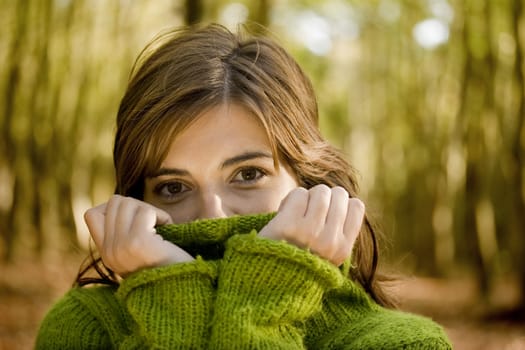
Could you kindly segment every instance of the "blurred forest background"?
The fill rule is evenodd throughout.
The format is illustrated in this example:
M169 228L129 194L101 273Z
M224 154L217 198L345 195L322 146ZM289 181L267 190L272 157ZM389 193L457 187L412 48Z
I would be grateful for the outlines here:
M165 0L0 0L0 315L0 349L31 348L40 320L52 303L68 289L85 254L87 238L82 216L88 207L105 201L113 191L112 144L115 115L135 57L148 41L163 30L195 22L218 22L234 29L241 23L260 23L293 54L311 78L318 93L323 134L344 151L361 176L361 190L370 214L382 223L387 248L383 268L405 275L396 288L402 308L426 314L444 324L457 349L525 349L525 171L525 12L523 0L261 0L257 1Z

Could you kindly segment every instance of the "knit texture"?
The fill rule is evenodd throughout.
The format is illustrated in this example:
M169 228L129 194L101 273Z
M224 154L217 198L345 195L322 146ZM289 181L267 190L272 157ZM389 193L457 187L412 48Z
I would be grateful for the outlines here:
M55 304L42 322L36 342L36 349L452 349L442 328L428 318L382 308L371 300L361 287L344 276L341 270L321 258L287 243L258 237L257 233L275 214L265 214L196 221L188 224L160 226L157 230L163 237L195 255L195 261L139 271L125 278L118 287L94 287L74 288Z

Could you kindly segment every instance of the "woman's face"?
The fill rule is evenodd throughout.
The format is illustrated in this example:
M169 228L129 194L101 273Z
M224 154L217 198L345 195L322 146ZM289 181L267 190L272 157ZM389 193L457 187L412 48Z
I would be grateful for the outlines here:
M281 163L278 171L275 167L270 145L264 129L255 118L243 108L234 104L222 104L211 109L204 113L188 128L176 136L171 145L168 153L157 172L145 180L144 200L168 212L175 223L189 222L198 219L228 217L234 215L240 215L271 212L277 210L282 199L294 188L298 186L298 182L287 164Z

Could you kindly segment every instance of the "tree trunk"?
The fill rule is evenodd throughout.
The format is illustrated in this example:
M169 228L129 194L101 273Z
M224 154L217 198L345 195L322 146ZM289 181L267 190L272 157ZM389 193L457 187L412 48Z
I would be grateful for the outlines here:
M185 3L185 23L188 25L192 25L198 23L202 20L203 14L203 7L202 0L186 0Z
M15 29L13 34L12 45L7 60L7 83L5 89L2 130L3 138L3 155L5 155L5 165L8 172L14 174L17 146L15 137L12 133L11 129L16 112L15 99L16 94L19 89L20 82L22 53L25 45L29 8L28 0L21 0L17 2L15 15L16 19ZM6 220L0 224L0 236L5 243L5 248L3 260L10 261L13 256L14 236L16 233L16 214L19 207L20 184L20 180L15 176L12 197L12 202L7 212L2 217Z
M513 32L516 42L516 59L514 65L514 74L517 87L517 96L519 96L518 107L516 113L517 119L513 137L512 152L511 152L515 165L512 175L511 185L512 201L515 212L513 216L513 228L510 233L512 235L511 242L513 266L517 269L521 290L521 308L525 309L525 264L523 264L523 258L525 255L525 245L523 241L523 235L525 232L525 205L523 194L525 189L523 181L525 175L523 173L524 160L523 139L523 133L525 113L525 87L524 54L523 39L520 35L520 23L523 19L523 13L522 0L513 0Z
M489 291L489 267L483 255L480 239L482 234L477 217L477 211L485 190L483 174L480 168L484 163L485 151L483 132L482 126L484 109L486 107L487 98L491 93L489 80L486 75L486 62L475 53L473 45L481 45L473 36L482 35L471 28L476 24L471 21L480 20L476 17L484 14L474 12L470 2L466 2L462 11L463 25L463 42L465 46L462 85L460 100L461 104L458 111L457 124L466 152L466 165L464 203L464 219L463 224L458 234L464 237L463 243L466 256L475 271L481 293L486 296ZM486 22L483 29L487 33ZM484 6L488 6L485 1Z

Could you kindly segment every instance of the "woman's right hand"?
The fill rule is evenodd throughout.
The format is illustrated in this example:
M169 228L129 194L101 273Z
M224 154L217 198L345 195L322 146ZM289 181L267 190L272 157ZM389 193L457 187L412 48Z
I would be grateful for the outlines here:
M156 267L195 260L192 256L176 245L163 239L155 230L155 226L172 223L171 217L164 211L149 204L133 198L118 195L114 195L108 202L88 210L84 216L91 235L106 266L122 277L144 268Z

